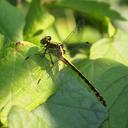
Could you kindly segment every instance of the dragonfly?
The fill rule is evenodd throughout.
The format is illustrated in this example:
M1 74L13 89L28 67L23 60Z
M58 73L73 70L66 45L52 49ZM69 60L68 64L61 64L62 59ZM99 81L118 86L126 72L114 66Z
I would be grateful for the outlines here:
M103 97L99 92L91 83L77 68L77 67L72 64L72 63L68 61L69 60L65 58L64 53L65 55L65 51L63 45L63 44L50 41L52 40L51 36L44 36L46 37L42 38L40 42L42 46L42 47L46 48L44 50L43 56L44 55L47 53L48 53L51 59L52 64L53 64L52 57L53 56L57 57L58 59L59 60L60 60L69 67L75 72L76 72L76 73L89 87L93 92L95 95L97 99L102 105L106 107L106 105L107 107L106 102Z

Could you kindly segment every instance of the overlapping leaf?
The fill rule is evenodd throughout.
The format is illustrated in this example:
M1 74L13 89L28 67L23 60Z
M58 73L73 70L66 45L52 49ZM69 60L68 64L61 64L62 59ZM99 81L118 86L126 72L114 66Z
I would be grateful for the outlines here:
M10 110L8 121L9 122L8 126L9 124L9 128L21 128L19 127L24 128L48 128L47 124L46 123L42 118L40 118L32 113L33 112L28 112L28 111L22 108L15 106Z
M126 97L128 93L127 84L127 80L128 68L125 66L121 64L117 63L113 61L102 59L98 59L96 60L90 61L86 60L82 60L77 63L79 67L87 78L91 80L94 85L99 91L103 96L107 103L108 115L106 118L106 114L104 110L100 104L94 100L94 97L90 96L90 95L85 88L86 88L86 86L71 70L66 68L65 70L61 72L60 81L59 83L60 87L59 91L53 96L43 105L38 108L35 112L38 116L43 118L48 125L53 128L58 128L62 126L68 128L76 128L80 127L82 128L86 127L91 128L95 128L99 127L104 119L106 119L102 127L104 128L108 127L109 128L115 128L117 127L126 128L127 122L127 114L124 114L128 112L127 108L128 106Z
M46 10L45 5L44 7L41 0L37 0L35 1L33 0L30 7L29 11L26 18L26 23L24 29L24 37L26 41L26 39L28 40L34 42L32 43L37 42L35 43L39 42L40 39L44 30L45 29L51 25L54 21L54 17Z
M12 105L16 105L21 106L29 110L33 109L40 104L46 101L49 96L54 93L54 92L56 88L52 83L54 78L53 77L52 71L48 64L46 64L47 60L42 58L42 61L39 60L41 59L39 55L30 57L30 59L26 60L25 59L25 55L27 58L28 54L26 53L32 54L32 52L38 53L39 52L36 48L35 46L30 43L24 42L20 42L16 44L16 47L12 48L8 48L4 51L6 56L1 59L0 64L0 102L1 118L2 122L6 122L7 115ZM38 82L40 78L44 80L42 81L38 84Z
M112 38L104 38L98 41L92 46L91 50L90 54L91 52L90 57L91 59L102 58L107 58L112 59L127 65L128 63L128 56L127 52L128 48L128 44L127 42L128 38L127 33L120 30L118 30L116 35Z
M94 1L79 0L80 1L74 0L69 0L71 1L65 0L58 0L56 3L57 6L65 7L73 9L87 14L91 14L91 16L94 15L92 16L99 18L97 19L102 19L107 16L112 19L115 20L124 20L124 18L117 12L111 9L110 9L109 5L103 2L99 2L92 0Z
M2 33L5 37L7 41L18 41L23 39L22 32L23 34L24 19L20 12L19 11L16 7L14 7L4 0L1 0L0 3L0 33Z

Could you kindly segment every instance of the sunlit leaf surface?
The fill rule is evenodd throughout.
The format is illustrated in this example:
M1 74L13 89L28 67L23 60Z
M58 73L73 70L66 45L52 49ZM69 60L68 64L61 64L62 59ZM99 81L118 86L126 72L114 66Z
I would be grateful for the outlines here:
M10 111L8 121L9 128L21 128L19 127L24 128L48 128L46 124L42 118L40 118L32 113L27 111L28 110L26 110L22 108L16 107L18 106L13 106L11 110Z
M33 109L40 104L46 101L49 96L54 93L54 92L56 88L53 84L54 77L53 72L49 65L48 61L45 59L40 57L40 55L34 55L34 54L39 52L37 48L38 47L36 47L30 43L26 42L18 42L14 48L10 48L6 49L5 53L5 57L2 58L0 62L0 101L1 119L4 123L6 121L7 115L12 105L18 105L23 107L27 109L27 110L31 110ZM26 60L25 59L25 58L30 55L30 59ZM38 82L41 77L40 83L38 85Z
M128 48L128 44L127 42L128 38L127 33L126 33L122 31L118 30L116 35L112 38L104 38L98 41L92 46L91 50L90 54L91 52L90 57L91 59L102 58L107 58L112 59L127 65L128 63L128 56L127 52Z

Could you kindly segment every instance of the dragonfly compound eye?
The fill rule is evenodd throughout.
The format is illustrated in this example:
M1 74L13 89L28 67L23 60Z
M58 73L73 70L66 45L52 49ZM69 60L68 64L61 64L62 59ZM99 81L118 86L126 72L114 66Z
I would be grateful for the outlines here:
M49 43L50 43L51 40L51 36L45 36L40 42L41 44L45 45Z
M51 40L51 36L46 36L39 42L44 45L45 45L49 44Z

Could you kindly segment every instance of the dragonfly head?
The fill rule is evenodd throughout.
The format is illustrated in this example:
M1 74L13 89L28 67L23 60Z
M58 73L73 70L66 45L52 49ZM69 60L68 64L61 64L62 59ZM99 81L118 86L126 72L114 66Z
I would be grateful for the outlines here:
M40 43L45 46L49 44L51 40L51 36L46 36L42 39L41 39Z

